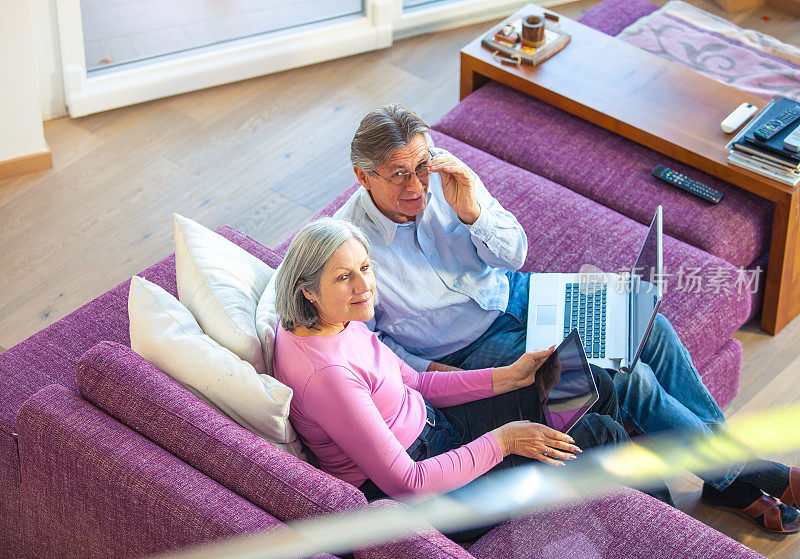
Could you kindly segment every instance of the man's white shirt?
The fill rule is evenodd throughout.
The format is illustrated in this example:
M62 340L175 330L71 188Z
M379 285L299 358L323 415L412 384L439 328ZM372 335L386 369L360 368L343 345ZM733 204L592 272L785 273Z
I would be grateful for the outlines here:
M393 222L380 212L366 189L360 187L333 217L352 221L362 229L372 244L370 256L377 279L378 294L374 320L367 323L393 351L416 370L425 371L430 362L463 348L479 337L506 308L509 297L509 282L504 270L518 270L524 262L527 252L527 238L517 219L494 199L476 175L476 199L481 209L480 216L471 226L463 223L445 200L440 175L434 172L430 176L426 209L413 221L401 224ZM431 156L444 152L432 147Z

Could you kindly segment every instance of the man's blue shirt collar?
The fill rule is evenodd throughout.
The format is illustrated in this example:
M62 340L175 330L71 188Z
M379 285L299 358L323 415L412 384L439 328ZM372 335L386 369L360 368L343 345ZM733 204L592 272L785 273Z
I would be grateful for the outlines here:
M367 189L361 186L361 190L359 203L370 221L381 235L384 241L387 246L393 242L396 232L398 226L403 225L393 221L383 214L377 207ZM427 199L426 206L430 203L431 199L430 187L427 193ZM424 212L416 217L415 221L418 223L424 214Z

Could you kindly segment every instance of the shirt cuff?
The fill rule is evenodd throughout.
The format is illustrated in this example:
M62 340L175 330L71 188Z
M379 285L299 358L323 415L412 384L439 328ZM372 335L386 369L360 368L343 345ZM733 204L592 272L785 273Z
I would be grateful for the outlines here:
M485 434L480 438L485 438L486 442L491 450L494 462L493 466L500 463L504 458L502 451L497 440L490 432Z
M485 242L493 236L494 232L494 225L489 214L490 212L485 208L481 207L481 211L479 216L473 224L468 226L471 235L484 242Z
M405 361L407 365L418 372L426 372L429 366L432 361L415 355L407 352L403 360Z

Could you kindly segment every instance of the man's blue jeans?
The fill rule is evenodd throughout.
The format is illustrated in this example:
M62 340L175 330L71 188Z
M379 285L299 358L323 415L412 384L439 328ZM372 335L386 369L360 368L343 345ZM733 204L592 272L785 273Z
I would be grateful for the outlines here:
M632 373L616 373L614 377L623 423L644 434L651 435L663 432L674 431L696 434L701 433L711 435L713 431L726 428L726 421L722 412L704 384L692 361L688 351L680 340L670 322L663 315L658 314L640 359ZM722 473L722 477L701 475L704 480L717 489L724 490L737 477L743 468L743 463L728 468Z
M667 319L659 314L639 362L631 373L615 373L614 378L623 423L646 435L670 431L711 434L714 430L726 427L724 415L703 383L686 349ZM474 369L510 365L525 352L529 291L529 274L508 271L510 294L507 311L499 316L479 338L464 348L437 361L466 369ZM717 489L724 490L738 476L744 465L735 465L716 476L699 476Z

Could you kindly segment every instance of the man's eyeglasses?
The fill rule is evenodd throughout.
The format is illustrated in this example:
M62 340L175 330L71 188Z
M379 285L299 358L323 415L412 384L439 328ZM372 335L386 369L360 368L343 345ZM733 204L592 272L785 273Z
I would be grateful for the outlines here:
M428 179L430 172L427 165L430 160L426 160L421 163L411 172L398 172L394 173L388 177L384 177L384 176L375 171L372 171L374 174L384 179L391 185L395 187L401 187L409 183L411 176L412 175L416 174L419 180L424 183Z

